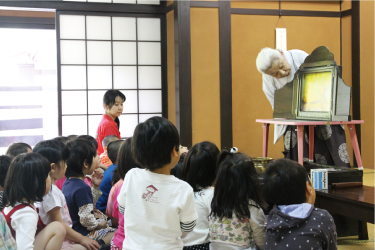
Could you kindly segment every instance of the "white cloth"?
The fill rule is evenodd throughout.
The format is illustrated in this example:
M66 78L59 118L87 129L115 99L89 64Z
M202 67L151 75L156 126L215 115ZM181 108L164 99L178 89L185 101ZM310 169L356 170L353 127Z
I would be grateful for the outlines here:
M173 176L153 173L145 169L133 168L126 174L124 182L117 199L120 206L125 208L124 217L125 224L124 229L126 236L122 246L124 250L150 249L150 247L154 250L174 250L183 248L183 243L180 237L182 234L180 223L185 223L195 221L198 217L196 212L193 189L188 184L180 180Z
M188 233L184 233L182 237L181 237L185 246L190 246L202 244L209 242L209 222L208 217L211 211L211 203L213 198L214 192L214 188L209 187L197 192L195 192L194 195L198 217L197 222L196 220L196 225L192 232Z
M287 61L291 68L291 73L286 77L281 78L277 79L269 75L265 74L262 75L263 81L263 91L265 94L271 105L274 111L274 99L275 91L284 87L287 83L292 81L296 72L304 61L308 55L306 52L299 50L290 50L288 51L283 51ZM275 125L274 136L274 145L282 136L286 130L287 125Z
M35 208L36 206L39 210L39 215L43 222L47 225L51 223L51 221L47 213L56 207L60 207L60 212L62 219L63 222L71 227L72 227L72 223L67 205L65 198L65 197L62 192L56 185L52 185L51 189L49 193L43 197L43 202L35 202Z
M34 248L35 235L37 228L38 221L39 217L36 211L29 207L25 207L13 213L11 217L11 225L16 235L16 242L18 250L33 250ZM4 208L3 210L6 215L14 208L9 206ZM18 205L20 204L15 204Z

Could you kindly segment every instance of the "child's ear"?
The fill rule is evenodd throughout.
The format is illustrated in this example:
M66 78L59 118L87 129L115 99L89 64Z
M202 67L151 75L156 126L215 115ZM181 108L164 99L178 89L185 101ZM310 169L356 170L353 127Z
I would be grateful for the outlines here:
M179 149L177 152L175 147L174 147L171 153L173 155L171 156L178 157L179 157Z
M89 168L89 167L86 160L84 162L84 168L90 169Z
M57 170L57 165L55 163L51 163L51 173L55 173Z

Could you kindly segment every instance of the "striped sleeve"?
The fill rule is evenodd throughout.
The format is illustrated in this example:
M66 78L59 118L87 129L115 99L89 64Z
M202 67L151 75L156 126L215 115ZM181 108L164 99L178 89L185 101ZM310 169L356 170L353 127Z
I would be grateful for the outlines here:
M193 231L194 228L196 224L196 220L193 221L185 223L180 222L180 226L183 233L187 233Z
M124 213L125 207L120 205L119 206L119 210L122 215L124 215Z

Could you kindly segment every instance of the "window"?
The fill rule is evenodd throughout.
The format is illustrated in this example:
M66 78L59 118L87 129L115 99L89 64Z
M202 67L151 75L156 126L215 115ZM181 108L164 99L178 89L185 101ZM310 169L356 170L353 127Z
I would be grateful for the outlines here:
M18 142L24 142L33 146L39 141L53 138L58 136L58 103L56 61L56 35L55 30L19 29L0 28L0 136L0 154L4 154L7 148L11 143Z
M88 134L95 137L97 127L104 112L102 100L106 89L117 89L124 93L126 97L123 114L119 117L121 137L131 137L137 124L153 116L162 116L162 96L161 37L160 17L142 17L108 14L98 16L86 13L68 14L57 12L58 23L57 30L59 38L58 42L60 63L61 113L62 135L66 136L72 134Z

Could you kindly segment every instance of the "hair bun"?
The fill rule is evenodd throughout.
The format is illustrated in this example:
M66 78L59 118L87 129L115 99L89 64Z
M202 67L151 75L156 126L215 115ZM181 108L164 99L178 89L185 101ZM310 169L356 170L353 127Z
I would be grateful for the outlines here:
M228 151L233 154L239 153L238 152L238 148L237 147L233 147Z

